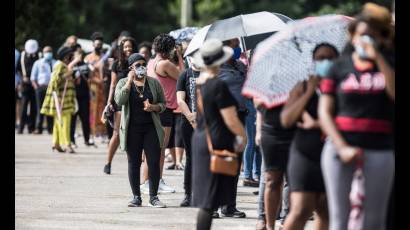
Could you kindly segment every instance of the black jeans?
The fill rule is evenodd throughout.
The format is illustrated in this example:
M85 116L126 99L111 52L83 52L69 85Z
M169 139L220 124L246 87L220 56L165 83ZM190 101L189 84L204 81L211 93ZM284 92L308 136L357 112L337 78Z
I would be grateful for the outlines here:
M77 118L79 115L81 121L84 140L86 144L87 143L89 142L90 132L90 98L88 97L77 97L78 104L79 108L77 113L76 113L72 116L70 132L70 138L72 143L75 143L75 139L74 134L75 136L76 122Z
M193 133L193 129L190 123L183 117L180 123L181 125L182 138L185 149L186 156L186 160L184 172L184 184L185 194L187 195L191 195L191 186L192 180L191 182L192 176L192 160L191 155L192 157L191 148L191 141Z
M128 173L130 185L134 196L140 196L140 171L142 151L144 150L148 166L149 188L150 198L157 195L160 177L160 160L161 150L159 142L157 133L155 127L153 123L149 124L139 125L138 126L130 124L128 129L127 146L128 168Z
M47 85L41 85L43 86L39 86L35 91L35 93L37 104L37 117L36 128L41 134L43 130L43 123L44 117L46 117L47 123L47 129L48 133L52 134L53 124L53 117L49 116L46 116L40 113L46 94L47 89Z
M34 89L31 84L32 83L23 83L22 98L22 110L20 118L20 122L19 131L21 134L24 130L24 128L27 124L29 132L29 133L33 132L35 128L36 117L37 113L37 108L35 94ZM30 113L28 116L27 114L29 108L30 109Z

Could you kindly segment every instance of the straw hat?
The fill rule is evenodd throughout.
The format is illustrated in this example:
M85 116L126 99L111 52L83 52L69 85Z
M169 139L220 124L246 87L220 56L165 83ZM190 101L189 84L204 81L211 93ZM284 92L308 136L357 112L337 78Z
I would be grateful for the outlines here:
M202 46L199 50L199 51L194 54L193 58L195 65L201 68L204 67L209 67L218 66L224 63L232 57L233 53L233 49L227 46L223 46L223 42L217 39L208 39L210 40L206 40Z

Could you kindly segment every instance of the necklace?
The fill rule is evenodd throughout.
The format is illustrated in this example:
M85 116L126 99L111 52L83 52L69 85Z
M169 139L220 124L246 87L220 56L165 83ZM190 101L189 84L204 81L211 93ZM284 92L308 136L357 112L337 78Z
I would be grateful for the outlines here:
M134 80L134 84L135 88L139 95L139 98L143 98L143 94L145 89L145 78L144 81L142 91L140 90L139 89L136 83L135 82Z

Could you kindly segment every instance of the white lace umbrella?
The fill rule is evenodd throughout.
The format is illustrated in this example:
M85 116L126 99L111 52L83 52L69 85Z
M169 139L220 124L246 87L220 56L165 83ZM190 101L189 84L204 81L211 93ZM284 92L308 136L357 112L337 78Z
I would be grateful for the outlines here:
M267 39L259 43L256 48L244 87L242 93L248 97L257 97L262 101L265 107L270 108L284 103L288 99L288 94L295 84L299 81L307 79L312 70L312 52L315 46L321 43L329 43L333 45L341 52L348 41L347 27L352 18L340 15L327 15L318 17L309 17L298 21L290 22L289 26L285 29L276 33Z

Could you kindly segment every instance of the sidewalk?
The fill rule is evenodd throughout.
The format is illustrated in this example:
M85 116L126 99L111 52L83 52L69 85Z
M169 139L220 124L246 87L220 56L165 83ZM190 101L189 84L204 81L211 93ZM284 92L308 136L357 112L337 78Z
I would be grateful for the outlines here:
M143 207L137 208L127 208L128 201L132 198L127 173L127 161L125 153L119 151L115 156L112 165L112 175L106 175L102 172L106 159L106 145L97 143L98 148L84 146L81 139L77 140L79 147L76 154L51 152L51 136L45 134L40 136L26 135L15 135L15 229L138 229L161 230L172 229L191 230L195 228L197 208L180 208L179 204L183 198L183 171L164 170L164 178L166 183L177 190L174 194L159 195L160 199L169 207L165 209L157 209L147 206L148 195L142 195ZM257 217L257 197L251 193L257 189L244 187L239 181L237 202L239 210L246 212L248 218L242 219L224 218L213 220L212 229L230 229L234 230L247 229L254 229Z

